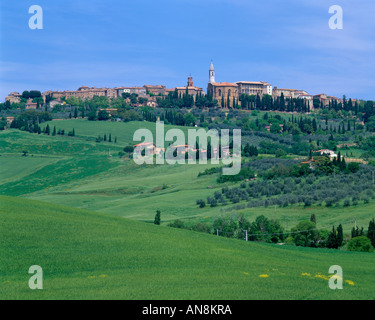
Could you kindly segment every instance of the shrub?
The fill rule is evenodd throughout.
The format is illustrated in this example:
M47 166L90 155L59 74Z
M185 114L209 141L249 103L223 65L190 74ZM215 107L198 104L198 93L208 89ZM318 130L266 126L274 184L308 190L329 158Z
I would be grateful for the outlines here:
M202 223L198 223L194 225L191 228L191 230L204 233L208 233L208 229L206 225Z
M374 251L374 247L372 246L371 241L370 239L364 236L354 237L349 243L348 242L347 249L350 251L368 252L372 252Z
M199 205L200 208L204 208L206 205L205 201L201 199L199 200L198 201L197 199L196 204Z
M169 224L167 225L170 227L182 229L185 227L184 222L180 220L174 220L176 221L172 222Z

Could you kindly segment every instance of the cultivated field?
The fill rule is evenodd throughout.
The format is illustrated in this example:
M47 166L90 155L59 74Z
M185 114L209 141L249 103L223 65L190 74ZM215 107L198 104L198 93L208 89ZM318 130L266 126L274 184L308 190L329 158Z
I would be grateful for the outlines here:
M373 274L374 254L351 253L343 251L260 244L165 227L167 223L179 219L190 225L200 222L211 224L215 216L225 213L232 205L200 209L195 203L197 199L205 199L224 186L235 187L240 183L217 184L217 175L197 175L214 165L139 166L125 156L118 155L126 145L133 144L131 136L140 123L89 122L84 120L51 121L50 126L68 130L75 128L76 137L38 135L14 130L0 131L0 210L1 228L0 239L1 281L2 289L0 298L7 299L374 299L373 283L375 279ZM366 228L373 215L375 204L373 200L366 204L362 203L355 207L334 207L293 205L285 208L263 207L242 209L231 213L241 213L252 222L260 214L270 219L276 217L287 231L315 213L318 228L342 224L345 234L350 234L356 216L358 225ZM28 287L28 268L34 264L42 266L45 273L45 290L33 293ZM333 291L328 288L328 268L333 265L341 265L344 270L345 290ZM119 142L95 142L96 136L111 133ZM152 225L157 208L162 212L162 226ZM154 124L146 123L151 131Z
M1 196L0 205L2 231L0 235L1 279L0 299L224 299L374 299L374 268L375 258L374 254L354 253L317 249L286 247L246 242L137 222L108 215L58 205ZM338 264L344 269L344 290L330 290L328 286L328 267ZM31 291L28 287L29 267L36 264L42 266L44 275L44 290Z

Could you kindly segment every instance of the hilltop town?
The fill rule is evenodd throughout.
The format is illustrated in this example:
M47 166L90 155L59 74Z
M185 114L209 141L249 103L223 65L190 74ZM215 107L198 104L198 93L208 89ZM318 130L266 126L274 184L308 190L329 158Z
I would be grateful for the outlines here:
M208 100L213 101L210 106L230 109L240 107L246 105L246 97L253 97L254 103L257 97L262 100L265 97L274 101L281 98L286 99L299 99L303 100L308 109L312 110L316 107L329 107L329 103L343 103L343 99L323 94L319 94L313 95L304 90L298 89L287 89L279 88L263 81L239 81L234 83L224 82L216 82L215 69L212 61L209 70L209 79L206 92L202 88L194 86L193 77L188 77L187 85L173 88L168 88L164 85L145 85L141 87L137 86L127 87L125 86L113 88L101 88L82 86L74 91L46 91L40 94L40 104L47 104L52 108L59 104L63 104L68 99L73 97L82 100L82 101L96 97L105 97L113 99L135 95L139 98L134 104L143 105L155 108L162 104L163 98L176 93L179 98L186 95L192 96L192 101L188 106L195 106L199 97L206 96ZM25 94L21 94L17 92L12 92L5 98L5 102L9 104L18 104L25 100ZM35 109L39 108L37 100L29 98L25 104L25 109ZM357 100L351 100L353 104Z

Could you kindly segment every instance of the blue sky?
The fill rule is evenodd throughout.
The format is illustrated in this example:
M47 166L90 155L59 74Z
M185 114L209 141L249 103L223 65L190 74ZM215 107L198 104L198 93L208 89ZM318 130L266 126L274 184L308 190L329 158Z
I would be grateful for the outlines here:
M349 97L375 100L375 0L200 0L48 0L18 1L1 0L0 25L1 29L0 50L0 102L9 92L29 90L74 90L83 85L101 87L131 86L149 84L163 84L169 87L184 86L190 73L194 78L194 84L207 89L209 62L214 61L217 82L254 81L266 81L277 87L303 89L312 94L324 93L340 97L345 94ZM329 15L328 10L331 5L341 5L344 12L344 30L331 30L328 26ZM39 5L43 8L44 30L32 30L27 26L30 16L28 12L30 5Z

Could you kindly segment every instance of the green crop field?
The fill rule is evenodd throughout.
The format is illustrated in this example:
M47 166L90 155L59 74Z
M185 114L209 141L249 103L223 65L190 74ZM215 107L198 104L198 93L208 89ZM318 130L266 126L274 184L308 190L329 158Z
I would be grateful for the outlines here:
M149 129L155 137L156 134L155 123L145 122L140 122L140 121L124 123L124 122L88 121L84 119L74 119L72 120L56 120L44 123L43 127L49 125L52 130L55 125L57 130L62 129L67 133L75 128L76 137L93 140L97 137L107 135L108 138L110 133L113 141L116 136L119 144L124 146L127 145L133 145L137 143L133 141L134 132L139 129ZM187 127L178 127L187 135L188 129L194 129ZM176 128L175 126L169 125L165 125L165 131Z
M287 247L246 242L133 221L100 213L40 202L1 196L0 201L0 215L2 230L0 234L0 254L2 263L0 271L1 299L225 299L375 299L373 287L375 255L315 249ZM344 271L344 290L332 290L328 288L329 268L333 265L341 265ZM43 268L44 290L31 291L28 287L30 265L38 265Z
M214 165L149 165L139 166L128 160L119 158L117 154L126 145L131 144L133 131L139 128L138 122L125 123L109 122L90 122L86 120L52 121L59 129L64 122L66 131L71 127L76 127L77 137L37 135L13 130L0 132L0 194L14 196L18 196L102 212L147 222L153 221L156 209L162 210L164 224L179 218L191 223L198 222L211 222L213 217L221 214L229 207L220 207L199 209L195 203L197 199L204 199L225 186L234 186L239 184L217 184L215 175L198 177L198 173ZM313 212L317 217L318 227L330 227L334 224L343 224L345 233L349 233L354 224L355 216L360 226L366 226L373 215L375 204L374 201L368 204L355 207L334 207L330 208L314 206L310 208L295 206L284 208L277 208L276 216L287 230L302 220L308 220ZM269 218L275 217L275 208L249 208L239 211L251 220L262 214ZM96 143L89 138L95 137L97 132L116 132L120 138L118 143ZM155 130L155 125L145 122L146 129ZM22 157L22 150L30 151L28 157ZM78 135L80 131L84 132L83 136ZM125 144L120 142L126 140Z
M215 165L137 165L125 156L118 155L126 145L133 144L132 135L140 125L154 131L154 123L89 122L85 120L50 121L52 126L69 131L75 128L76 137L39 135L15 130L0 131L0 220L1 299L230 299L375 299L372 283L375 278L373 274L374 254L353 253L342 251L259 244L170 228L165 225L177 219L183 220L187 225L202 222L212 223L215 216L225 214L233 205L199 209L196 203L196 199L205 199L224 186L239 186L239 183L217 184L217 175L197 175ZM345 234L349 234L356 218L359 226L366 227L374 215L375 204L372 199L369 203L348 207L334 207L314 206L307 208L297 205L276 209L272 207L247 208L229 213L241 213L252 222L259 215L278 219L285 229L289 230L299 222L310 218L313 212L317 217L317 227L330 227L342 223ZM28 288L28 268L32 265L41 265L45 273L45 290L35 293ZM334 264L344 268L345 290L334 292L328 288L328 268ZM118 138L118 143L95 142L96 136L110 133ZM156 210L162 211L162 226L152 225Z

